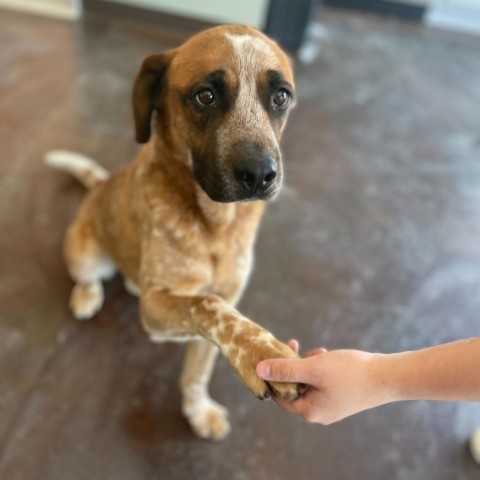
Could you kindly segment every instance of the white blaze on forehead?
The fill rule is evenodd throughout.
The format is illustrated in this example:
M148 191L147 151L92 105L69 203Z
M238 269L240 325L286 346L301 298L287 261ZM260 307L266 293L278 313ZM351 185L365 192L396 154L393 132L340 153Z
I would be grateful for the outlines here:
M271 137L271 141L276 143L274 135L268 120L268 116L263 107L257 91L257 82L260 72L265 72L270 69L278 68L278 61L276 53L270 44L262 38L251 35L236 35L227 33L226 36L232 45L238 71L239 89L234 108L234 113L232 118L235 126L246 129L255 136L255 132L261 129L264 139L266 135Z
M232 44L238 67L239 79L239 91L237 101L238 106L249 105L249 111L255 102L259 108L262 107L258 102L257 81L258 73L275 67L275 53L270 45L264 39L250 35L237 35L225 34Z
M241 67L245 65L245 61L252 62L253 66L257 62L274 64L275 52L269 43L262 38L250 35L235 35L226 33L226 36L233 45L234 51L240 62Z

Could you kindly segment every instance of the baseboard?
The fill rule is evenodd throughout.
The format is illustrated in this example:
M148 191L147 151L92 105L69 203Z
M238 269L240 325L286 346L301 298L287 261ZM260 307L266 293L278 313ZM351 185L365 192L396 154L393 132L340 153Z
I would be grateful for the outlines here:
M426 10L425 6L416 4L391 1L377 0L325 0L324 3L328 5L344 8L367 11L389 16L393 16L411 20L421 21L424 15Z
M75 1L75 5L70 6L66 5L50 4L46 2L39 2L36 0L0 0L0 9L3 9L44 16L72 21L78 19L81 15L82 11L79 3Z
M480 35L480 6L476 7L474 6L450 5L433 5L429 10L425 18L425 24L430 27L460 31L468 33Z

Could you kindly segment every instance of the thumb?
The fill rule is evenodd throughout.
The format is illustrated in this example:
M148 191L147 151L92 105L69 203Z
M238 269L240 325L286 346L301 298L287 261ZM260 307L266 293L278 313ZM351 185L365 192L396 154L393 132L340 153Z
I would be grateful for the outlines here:
M276 359L264 360L257 365L256 372L261 379L282 382L293 382L310 383L312 374L308 371L310 370L304 359L300 359Z

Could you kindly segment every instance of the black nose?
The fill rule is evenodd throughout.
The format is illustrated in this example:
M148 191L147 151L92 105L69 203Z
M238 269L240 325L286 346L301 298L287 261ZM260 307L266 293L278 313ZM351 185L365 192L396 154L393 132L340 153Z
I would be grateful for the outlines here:
M266 191L273 183L277 175L276 166L276 161L272 158L266 158L264 159L243 159L237 162L234 171L235 177L240 184L252 195Z

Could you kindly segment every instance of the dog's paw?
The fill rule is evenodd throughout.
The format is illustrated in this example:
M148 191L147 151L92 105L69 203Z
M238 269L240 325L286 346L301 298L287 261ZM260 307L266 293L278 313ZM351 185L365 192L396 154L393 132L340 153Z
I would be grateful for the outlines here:
M70 307L75 317L79 320L85 320L91 318L102 306L104 299L103 287L100 281L89 284L76 284L72 291L70 299Z
M201 438L216 441L223 440L229 433L231 429L228 419L228 412L222 405L209 398L204 398L185 409L184 414L193 430L196 435Z
M254 364L256 365L248 367L251 373L247 375L243 374L239 370L238 372L246 384L255 396L261 400L268 400L274 398L282 400L287 402L291 402L299 398L306 388L303 384L265 381L259 378L256 373L256 367L257 363ZM264 358L280 358L278 355L276 356L269 356Z
M292 402L300 397L307 389L306 385L297 383L288 383L272 382L268 382L268 386L273 393L273 397L289 402Z
M285 344L277 340L269 332L251 323L243 334L239 334L237 342L223 347L222 350L230 362L244 382L259 399L268 399L274 397L289 402L296 400L305 390L304 384L291 383L267 382L258 377L256 370L258 363L266 359L279 358L298 358L298 355L294 352Z

